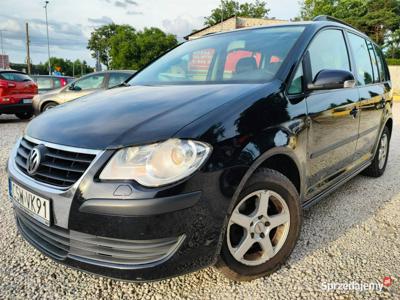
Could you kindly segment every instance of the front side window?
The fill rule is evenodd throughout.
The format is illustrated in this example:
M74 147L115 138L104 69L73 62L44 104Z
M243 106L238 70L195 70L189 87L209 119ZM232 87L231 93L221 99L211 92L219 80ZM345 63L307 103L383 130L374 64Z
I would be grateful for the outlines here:
M121 84L123 82L129 77L132 75L128 73L110 73L109 78L108 84L108 88L114 87Z
M227 33L202 38L184 43L160 58L143 70L130 80L128 84L137 85L162 84L229 83L264 82L270 81L276 74L291 49L303 31L305 26L284 26L278 27L264 28Z
M302 64L300 64L295 74L289 87L288 92L290 95L299 94L303 92L303 69Z
M341 30L332 29L328 30L325 30L321 32L315 37L310 46L308 50L310 57L312 80L314 80L317 74L322 70L326 69L345 70L350 71L350 66L348 53L343 34Z
M74 85L75 89L80 90L96 89L101 88L104 80L104 74L95 74L97 75L92 75L81 79L77 81L76 82Z
M364 85L373 83L373 68L372 66L368 48L367 49L367 44L365 39L355 34L349 33L348 35L351 48L355 59L356 67L356 72L358 76L358 82L360 85Z

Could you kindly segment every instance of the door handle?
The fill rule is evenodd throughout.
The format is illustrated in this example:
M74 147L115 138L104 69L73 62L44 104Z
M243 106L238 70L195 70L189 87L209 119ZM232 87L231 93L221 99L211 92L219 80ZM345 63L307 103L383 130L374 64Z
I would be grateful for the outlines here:
M355 118L356 118L359 112L359 109L356 107L355 107L350 111L350 115L354 116L352 117Z

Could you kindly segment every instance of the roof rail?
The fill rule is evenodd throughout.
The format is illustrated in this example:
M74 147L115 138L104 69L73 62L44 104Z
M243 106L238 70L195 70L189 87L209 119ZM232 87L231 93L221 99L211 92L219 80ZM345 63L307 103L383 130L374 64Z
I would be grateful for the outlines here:
M331 16L325 15L319 15L312 20L315 21L327 21L336 22L345 25L354 29L358 30L358 29L351 25L341 20Z

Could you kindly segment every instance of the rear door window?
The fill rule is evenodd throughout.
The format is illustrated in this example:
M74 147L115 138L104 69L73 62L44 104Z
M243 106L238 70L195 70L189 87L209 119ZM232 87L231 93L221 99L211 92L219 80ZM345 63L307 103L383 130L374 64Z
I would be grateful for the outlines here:
M384 81L388 80L387 76L386 76L384 59L380 49L376 46L374 45L377 61L378 69L380 77L380 81Z
M365 39L357 35L352 33L348 33L349 40L351 48L352 49L356 64L356 71L358 79L358 83L361 85L365 85L373 83L374 80L373 69L369 52L366 41Z
M380 82L380 77L378 69L378 65L373 45L370 41L366 41L368 49L369 52L372 65L373 68L374 80L375 83Z
M51 78L45 77L37 77L36 81L39 89L52 89L53 87L53 80Z

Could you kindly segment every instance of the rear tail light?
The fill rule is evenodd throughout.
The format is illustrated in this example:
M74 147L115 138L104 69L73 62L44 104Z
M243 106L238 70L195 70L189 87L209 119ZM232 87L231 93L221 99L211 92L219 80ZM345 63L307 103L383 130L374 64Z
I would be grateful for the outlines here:
M8 86L8 82L3 80L0 80L0 88L7 88Z

